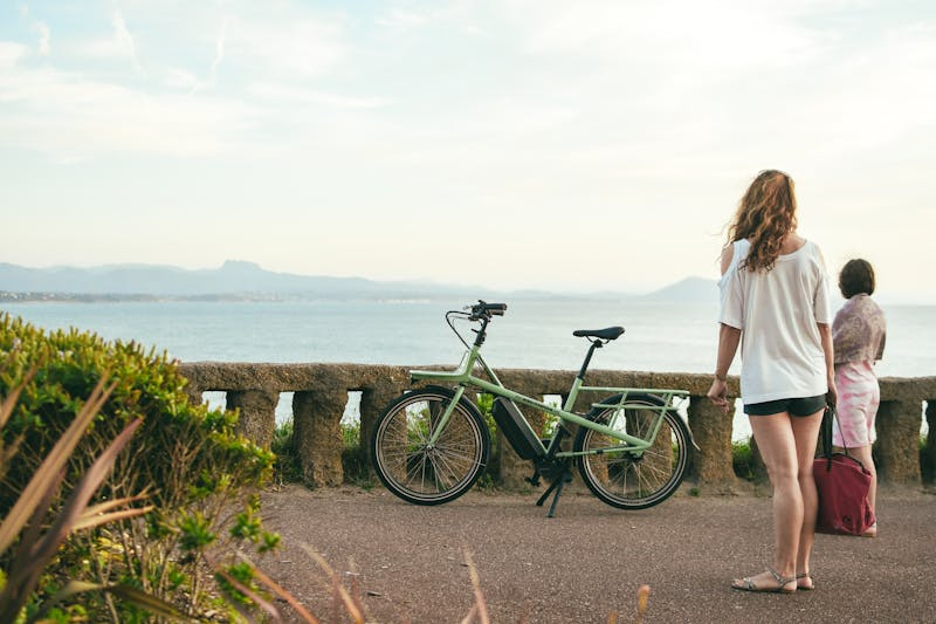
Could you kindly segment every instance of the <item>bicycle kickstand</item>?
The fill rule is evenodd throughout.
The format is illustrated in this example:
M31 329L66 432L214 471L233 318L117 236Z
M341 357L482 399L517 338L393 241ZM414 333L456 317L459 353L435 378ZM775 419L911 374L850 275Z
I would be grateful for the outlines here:
M551 484L547 490L541 496L535 505L542 506L550 494L555 492L548 512L547 517L554 518L556 506L564 484L572 480L572 475L565 467L555 480Z

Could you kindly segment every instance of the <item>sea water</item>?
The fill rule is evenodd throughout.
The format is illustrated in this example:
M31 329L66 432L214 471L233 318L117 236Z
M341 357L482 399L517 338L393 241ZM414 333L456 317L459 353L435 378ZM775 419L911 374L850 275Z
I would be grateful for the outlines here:
M444 321L444 313L465 303L460 301L365 301L217 302L6 303L0 309L45 329L76 327L110 340L136 341L185 362L208 361L291 363L354 363L414 366L457 364L464 348ZM588 345L585 340L571 336L574 329L597 329L618 324L626 329L623 336L594 355L592 369L701 373L713 372L717 337L717 304L558 299L509 301L507 313L491 322L484 350L486 360L495 368L520 368L578 370ZM883 306L889 324L884 359L875 366L878 376L936 376L936 306ZM745 415L735 412L734 439L743 439L751 434ZM278 421L289 417L290 401L284 396L277 409ZM211 404L223 405L223 398L209 393L206 397ZM473 337L466 323L458 326L470 341ZM350 403L346 417L354 419L356 406ZM737 373L741 364L737 358L730 372Z

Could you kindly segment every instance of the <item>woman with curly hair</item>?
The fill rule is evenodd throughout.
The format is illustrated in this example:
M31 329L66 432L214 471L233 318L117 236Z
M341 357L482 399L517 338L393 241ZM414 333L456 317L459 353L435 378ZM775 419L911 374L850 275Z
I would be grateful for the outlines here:
M845 447L870 471L872 478L867 498L873 511L876 505L877 476L872 456L872 446L876 436L874 425L880 399L880 390L873 363L882 358L886 336L886 322L882 309L870 298L876 288L873 266L864 259L853 259L845 264L839 275L839 289L846 302L837 313L832 326L835 357L835 381L841 395L837 408L838 426L833 427L833 444L838 451ZM863 535L869 537L877 537L877 521Z
M791 178L779 170L762 171L746 190L728 230L728 239L721 258L721 304L717 361L709 398L727 413L731 408L726 388L727 372L741 344L741 396L757 445L766 466L773 490L774 557L772 566L759 575L734 580L731 587L745 591L790 593L813 588L810 568L818 501L812 470L821 418L826 402L836 402L828 279L820 247L797 234L795 187Z

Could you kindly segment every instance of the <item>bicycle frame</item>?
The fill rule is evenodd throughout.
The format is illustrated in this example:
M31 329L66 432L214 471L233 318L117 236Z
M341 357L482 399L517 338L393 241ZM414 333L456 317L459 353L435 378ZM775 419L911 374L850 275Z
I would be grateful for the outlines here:
M449 419L454 408L469 386L490 394L508 399L522 405L538 409L561 420L594 430L622 442L620 446L605 448L604 452L615 450L641 453L652 446L663 422L663 414L672 408L672 397L689 395L685 390L635 388L600 386L585 386L583 377L586 364L573 383L563 407L557 407L505 387L491 368L480 355L481 344L477 341L465 354L458 368L452 371L411 370L412 379L446 382L457 386L455 396L443 413L438 424L429 441L429 445L434 445ZM657 412L659 416L646 440L592 421L571 411L581 391L595 391L622 395L617 404L593 403L592 407L621 409L630 408ZM558 459L586 454L554 449L553 442L559 434L558 429L549 442L548 448L539 441L540 447L538 451L543 455L549 453ZM659 406L650 406L643 403L632 405L627 403L627 397L634 393L651 394L660 398L663 404ZM480 364L491 381L475 376L473 373L476 363Z

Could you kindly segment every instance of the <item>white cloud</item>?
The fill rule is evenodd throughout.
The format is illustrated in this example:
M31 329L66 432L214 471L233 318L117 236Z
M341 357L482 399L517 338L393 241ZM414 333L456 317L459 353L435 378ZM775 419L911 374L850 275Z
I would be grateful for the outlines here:
M803 10L794 3L773 3L769 5L753 2L682 2L645 0L640 2L550 3L517 3L518 23L527 24L525 44L530 52L545 54L578 54L595 57L606 63L608 59L623 60L636 64L665 65L687 64L687 68L730 69L749 67L772 67L789 63L809 56L822 37L795 22Z
M388 106L392 102L382 97L365 97L349 96L306 88L290 86L283 83L256 82L248 87L247 92L269 102L274 102L279 105L298 104L313 104L342 109L376 109Z
M164 75L164 81L166 86L172 89L182 90L188 92L193 92L200 84L198 77L190 71L184 68L170 67L165 70Z
M174 95L155 96L112 84L93 80L77 74L48 69L28 70L12 67L0 73L0 102L17 102L26 109L0 117L0 135L7 146L33 151L47 152L59 160L83 159L105 152L149 152L183 156L224 152L230 136L236 137L252 125L256 111L244 104L206 99L195 99ZM0 60L4 47L0 45Z
M112 24L114 28L114 41L116 48L126 55L130 60L135 71L140 75L144 73L143 69L138 58L134 39L130 32L122 15L120 12L115 12L112 18Z
M12 71L21 60L27 55L28 51L27 47L17 43L5 41L0 41L0 70L7 72ZM4 75L0 75L0 80L4 80Z
M41 22L36 22L33 27L39 36L38 51L41 56L48 56L51 49L51 32L48 26Z
M421 27L431 23L433 18L426 13L420 13L409 10L391 9L386 15L378 18L376 23L389 27L402 27L406 28Z
M224 46L226 59L239 67L266 75L290 76L294 78L318 75L333 67L348 51L347 45L342 41L342 28L338 22L300 15L280 16L280 19L254 19L250 16L233 15L228 18Z
M73 49L76 54L96 60L115 61L127 62L136 75L142 76L146 73L138 55L135 40L128 28L123 16L119 11L115 11L110 18L111 34L107 37L98 37L90 40L82 41L74 45Z
M225 19L222 23L219 34L216 40L215 47L215 56L212 62L210 70L210 81L212 85L216 84L218 71L224 58L225 48L225 39L227 23Z

